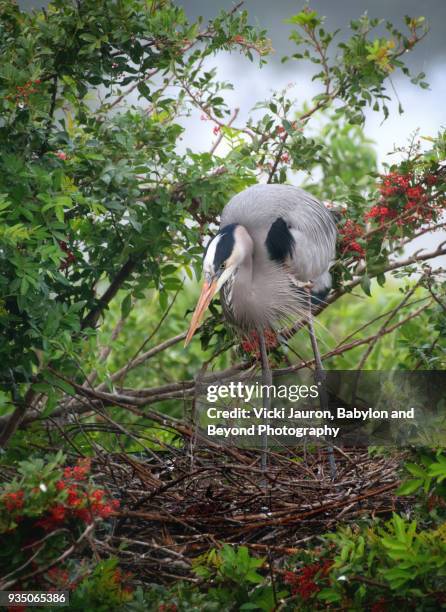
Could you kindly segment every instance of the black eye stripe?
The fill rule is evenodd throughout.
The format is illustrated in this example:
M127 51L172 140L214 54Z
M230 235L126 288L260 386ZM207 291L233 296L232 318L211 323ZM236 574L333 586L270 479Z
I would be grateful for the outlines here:
M237 226L236 224L230 224L221 229L219 233L220 238L217 244L213 263L215 270L219 269L226 261L232 253L235 244L234 231Z

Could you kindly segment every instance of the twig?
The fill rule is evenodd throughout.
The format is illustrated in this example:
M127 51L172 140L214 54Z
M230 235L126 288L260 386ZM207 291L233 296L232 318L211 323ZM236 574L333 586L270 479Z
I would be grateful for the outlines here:
M52 567L57 565L66 559L74 552L77 547L94 529L95 523L89 524L76 541L63 553L58 557L47 564L30 573L5 583L0 584L0 590L7 590L19 581L24 582L29 579L46 572Z
M374 348L385 332L390 322L400 310L404 307L420 285L425 277L423 274L415 285L409 290L399 304L392 310L383 323L378 331L368 344L368 345L362 356L356 369L355 377L352 388L351 397L351 406L355 406L357 392L361 371Z
M215 142L212 146L209 152L211 156L212 155L214 154L217 148L222 141L224 136L224 135L220 130L220 132ZM228 122L225 127L230 127L233 123L237 117L239 112L239 108L235 108L232 116Z
M15 409L11 415L7 415L5 423L0 435L0 448L5 448L13 435L24 419L26 414L33 404L36 394L30 386L23 399L19 398L15 404Z
M120 381L125 378L126 375L131 368L135 360L144 348L152 339L156 335L169 314L178 296L180 289L178 289L170 303L162 315L157 324L152 332L148 337L141 345L129 361L119 379Z

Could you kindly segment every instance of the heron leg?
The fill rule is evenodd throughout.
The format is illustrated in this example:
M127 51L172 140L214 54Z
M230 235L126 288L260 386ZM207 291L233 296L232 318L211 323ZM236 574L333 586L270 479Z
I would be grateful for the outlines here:
M313 317L311 299L311 288L307 287L309 302L309 307L308 324L311 343L313 352L315 359L315 380L319 390L319 402L322 411L328 410L328 397L326 387L326 373L322 362L321 355L319 350L313 322ZM328 455L331 479L335 480L337 476L337 468L332 445L328 443Z
M260 353L262 368L262 384L270 387L272 384L272 371L269 362L266 343L264 329L258 331ZM265 472L267 464L268 437L266 431L262 435L262 445L261 468ZM262 397L264 414L271 409L271 398L269 393L263 393ZM268 422L268 418L264 415L263 422L266 426Z

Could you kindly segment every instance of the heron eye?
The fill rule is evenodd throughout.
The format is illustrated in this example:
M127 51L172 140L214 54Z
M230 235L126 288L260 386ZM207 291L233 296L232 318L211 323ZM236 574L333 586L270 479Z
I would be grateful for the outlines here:
M220 266L220 269L224 269L226 266L225 262L224 264L223 262Z

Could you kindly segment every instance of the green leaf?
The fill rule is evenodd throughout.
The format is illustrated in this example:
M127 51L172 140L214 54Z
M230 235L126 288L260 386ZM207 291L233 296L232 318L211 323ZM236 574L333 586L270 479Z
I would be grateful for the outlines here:
M44 372L44 377L50 384L57 388L61 389L66 393L71 396L75 396L75 390L72 385L65 381L55 376L48 372Z
M323 588L318 594L318 599L321 599L322 601L333 602L341 601L342 599L342 594L337 591L333 589L327 588Z
M371 282L369 277L366 272L364 272L360 283L361 287L366 295L371 296Z
M263 581L263 577L254 570L250 570L245 576L246 580L254 584L259 584Z
M379 286L384 287L386 281L386 277L384 272L383 274L382 272L378 274L377 273L376 279Z
M424 479L427 477L427 472L422 468L418 465L413 463L406 463L405 466L406 470L408 471L413 475L421 478Z
M128 294L124 299L121 304L121 317L124 319L128 316L132 308L132 298L131 294Z
M52 391L52 386L47 383L40 382L38 383L34 383L32 386L33 390L42 393L46 394Z
M402 495L402 496L411 494L422 486L424 481L421 479L411 479L401 484L399 488L394 492L398 495Z
M55 207L55 211L56 217L62 224L64 221L64 211L62 207Z
M284 23L289 24L303 26L308 25L314 27L321 23L321 19L318 17L318 13L315 11L304 10L299 13L289 18L284 19Z

